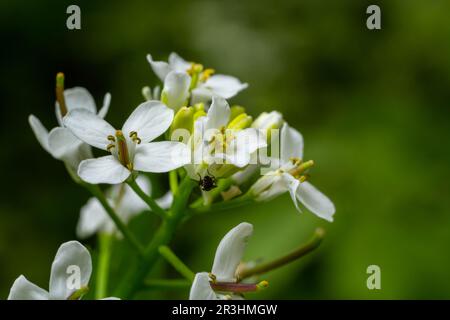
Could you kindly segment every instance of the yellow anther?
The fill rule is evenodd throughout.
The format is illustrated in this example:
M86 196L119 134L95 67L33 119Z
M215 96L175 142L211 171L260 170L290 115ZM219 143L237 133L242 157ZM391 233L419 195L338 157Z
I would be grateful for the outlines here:
M195 75L193 74L198 74L202 72L203 70L203 65L195 63L192 63L190 67L187 71L187 73L191 76Z
M135 131L131 131L129 135L132 140L136 143L139 144L141 143L141 139L137 136L137 132Z
M209 278L210 278L212 283L215 283L217 278L216 277L213 273L209 273L208 276L209 274Z
M256 285L257 289L257 290L261 290L268 287L269 284L268 281L264 280L260 282Z
M204 81L208 80L211 76L212 75L215 73L215 70L211 68L207 68L209 69L205 69L201 75L200 80L204 82Z
M106 138L110 141L115 142L116 141L114 136L110 135Z
M115 148L115 144L113 143L109 144L107 146L107 151L110 152L111 152L111 149Z
M300 182L301 183L302 183L309 179L309 175L305 174L306 175L300 175L302 176L298 177L298 179Z

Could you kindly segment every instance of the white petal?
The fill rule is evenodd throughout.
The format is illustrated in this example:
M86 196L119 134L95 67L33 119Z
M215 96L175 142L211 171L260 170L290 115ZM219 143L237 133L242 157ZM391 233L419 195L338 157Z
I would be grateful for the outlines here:
M53 156L59 159L65 159L63 158L74 156L74 154L83 142L73 135L69 129L61 127L56 127L49 133L48 140L49 147L52 152Z
M11 288L7 300L49 300L49 293L45 290L41 288L29 281L22 275L16 279Z
M204 272L200 272L202 273L197 273L195 277L192 285L190 291L189 300L218 300L217 296L211 287L208 273Z
M161 208L166 209L170 208L173 202L173 195L171 191L168 191L161 197L155 200L156 202Z
M98 116L102 118L106 118L105 117L109 109L110 104L111 100L111 95L110 93L106 93L104 97L103 104L101 108L98 113Z
M168 74L165 80L164 85L162 96L164 99L164 103L170 108L177 110L182 107L186 106L189 95L189 90L191 79L185 72L183 73L173 71Z
M179 142L167 141L160 142L155 142L138 145L134 161L134 169L138 171L149 172L167 172L180 167L190 162L189 150L185 144Z
M116 184L121 183L127 179L131 173L128 169L123 166L114 156L110 155L109 156L99 157L101 158L83 160L80 164L78 170L78 174L80 178L86 182L93 184L105 183L108 184Z
M313 185L308 182L304 182L299 185L297 192L297 196L299 201L309 210L315 214L319 217L332 222L335 211L335 207L329 198L319 191Z
M170 71L172 71L172 70L171 66L167 63L162 61L155 61L153 60L151 55L149 53L147 56L148 63L149 62L151 67L156 75L164 82L165 78Z
M269 173L259 179L252 187L252 189L257 196L257 201L269 201L282 194L288 190L287 185L280 175L276 174ZM259 190L259 195L258 193Z
M101 300L122 300L120 298L116 297L108 297L100 299Z
M92 96L87 89L80 87L76 87L64 90L64 96L68 113L72 110L79 109L84 109L93 113L96 113L96 105L94 100Z
M212 102L207 114L206 126L205 128L206 130L215 129L220 129L226 126L229 120L230 114L230 108L226 100L220 97L213 97Z
M188 62L178 55L177 53L173 52L169 55L168 61L170 66L175 70L179 72L187 72L187 70L191 67L191 63Z
M51 153L48 142L48 133L47 129L43 126L39 119L33 115L30 115L28 119L30 125L38 141L41 145L47 152Z
M245 83L241 83L237 78L230 76L218 74L211 77L201 86L211 91L213 95L216 95L226 99L228 99L234 96L239 92L247 88L249 84Z
M83 141L90 145L100 149L107 150L107 145L111 142L106 138L110 135L115 135L116 130L107 122L97 115L85 110L74 110L65 115L64 122L65 126L71 130L73 134Z
M51 268L50 283L49 287L50 299L55 300L64 300L70 297L74 292L81 288L72 288L71 275L69 267L75 266L78 268L80 277L80 286L87 286L92 272L92 263L90 254L86 248L77 241L70 241L61 245L57 252Z
M80 213L80 217L77 226L77 236L82 239L88 238L89 237L101 230L103 231L110 219L106 212L100 203L96 198L90 198L86 204L81 208Z
M221 241L216 252L212 269L212 273L216 276L217 281L234 282L235 280L235 274L237 267L241 261L249 238L253 232L253 225L244 222L229 231Z
M148 209L148 207L144 201L132 190L130 186L126 185L117 187L120 188L124 187L125 189L122 200L116 208L125 222L130 218L136 214ZM136 180L136 182L139 186L147 195L151 195L151 185L149 179L143 175L139 175Z
M172 122L174 114L173 110L169 108L159 101L154 100L152 101L148 101L141 104L135 109L124 124L122 129L125 135L129 136L130 132L135 131L143 144L144 143L151 141L165 132L170 126Z
M288 162L291 157L294 157L302 159L303 155L303 148L304 144L302 135L296 130L290 127L285 123L282 128L280 140L281 146L280 158L285 162Z

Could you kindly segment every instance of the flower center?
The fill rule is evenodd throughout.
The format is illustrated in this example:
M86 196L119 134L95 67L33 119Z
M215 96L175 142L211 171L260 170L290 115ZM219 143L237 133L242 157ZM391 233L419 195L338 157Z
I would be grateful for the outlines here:
M187 73L191 76L191 83L190 88L191 90L197 87L198 81L204 82L208 80L215 72L215 70L211 68L204 69L203 65L201 64L196 63L192 63L189 69L187 69Z
M117 152L116 154L118 159L121 164L130 170L133 170L133 164L131 160L130 153L128 147L127 140L121 130L117 130L114 136L110 134L107 138L111 143L107 145L107 150L112 153L117 146ZM141 144L141 140L138 136L136 131L132 131L129 135L132 141L137 144Z
M314 166L314 162L315 161L311 160L304 162L301 159L297 158L291 158L290 160L295 167L289 170L288 173L290 174L301 182L303 182L307 180L309 176L307 174L303 174L306 170Z

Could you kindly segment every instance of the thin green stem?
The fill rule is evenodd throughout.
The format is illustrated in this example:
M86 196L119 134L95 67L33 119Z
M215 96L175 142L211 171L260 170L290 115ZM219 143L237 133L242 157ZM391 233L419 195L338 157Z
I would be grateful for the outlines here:
M325 232L322 228L317 228L311 239L308 242L292 252L286 255L272 261L258 265L252 268L245 269L238 274L238 279L244 279L256 275L263 274L280 267L285 265L302 257L311 252L318 247L324 238Z
M158 215L163 219L167 217L167 215L166 211L159 206L153 198L146 194L140 187L136 182L135 180L131 180L126 182L128 183L128 184L139 197L150 207L152 211Z
M145 289L154 290L179 289L186 289L190 287L192 282L188 280L182 279L149 279L151 280L146 280L144 283L144 287Z
M239 197L226 201L212 204L208 206L192 207L189 210L190 214L194 215L199 214L205 213L210 211L214 212L228 210L233 209L250 204L254 202L252 194L247 193Z
M188 280L192 282L194 279L195 275L193 271L188 267L187 268L186 264L167 246L164 245L159 247L159 252L166 260L169 263L183 276Z
M166 219L162 223L155 235L145 250L144 258L139 261L132 266L127 274L123 278L116 291L116 296L123 298L130 298L141 286L145 278L156 262L159 257L159 247L168 244L172 239L177 228L183 220L186 206L192 190L196 184L187 175L180 185L177 193L174 195L175 197L170 213Z
M178 177L177 170L173 170L169 172L169 183L172 194L176 194L178 189Z
M122 221L114 210L109 204L102 191L98 185L94 185L83 183L83 184L91 193L101 204L109 216L113 221L118 229L122 234L127 241L133 246L140 255L144 255L144 248L134 235Z
M107 296L108 281L109 277L110 262L112 242L112 235L105 233L99 233L98 237L99 245L99 256L97 264L96 283L95 299L101 299Z

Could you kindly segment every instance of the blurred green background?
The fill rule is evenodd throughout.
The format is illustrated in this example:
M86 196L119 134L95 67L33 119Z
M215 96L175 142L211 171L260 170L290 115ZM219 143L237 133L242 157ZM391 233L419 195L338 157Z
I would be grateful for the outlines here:
M145 58L148 52L158 59L166 59L171 51L214 68L220 73L231 74L250 84L249 88L231 101L246 106L253 115L274 109L282 111L286 119L305 135L305 156L317 161L310 180L333 200L337 208L334 222L330 224L308 213L298 215L287 195L269 203L195 218L182 227L173 244L174 250L196 271L210 270L216 246L227 230L243 221L254 223L255 231L245 256L249 259L277 257L304 242L318 225L327 229L327 237L319 250L299 261L266 275L270 288L248 298L309 299L450 298L450 226L449 167L450 44L449 1L268 1L142 1L112 2L88 1L2 1L0 5L0 28L2 43L0 66L1 137L0 268L0 298L5 299L13 282L20 274L47 289L50 266L58 245L74 238L79 209L90 196L71 181L62 163L52 159L38 144L26 120L30 112L39 117L48 128L54 127L54 76L57 71L65 71L67 87L84 86L92 92L99 106L105 92L112 92L112 105L107 119L118 126L141 100L140 87L158 84ZM74 2L82 8L82 31L66 30L66 7ZM369 4L379 4L382 11L382 31L369 31L366 27L366 9ZM371 291L366 288L366 267L372 264L380 265L382 289ZM122 243L114 252L112 286L119 278L128 260L121 254L130 250ZM157 222L148 213L131 224L144 238L151 237ZM187 291L141 294L153 298L187 298ZM156 176L155 194L162 194L167 185L165 176ZM162 262L155 272L172 278L178 275ZM83 242L95 249L96 238Z

